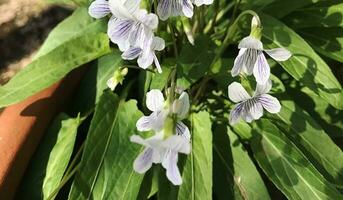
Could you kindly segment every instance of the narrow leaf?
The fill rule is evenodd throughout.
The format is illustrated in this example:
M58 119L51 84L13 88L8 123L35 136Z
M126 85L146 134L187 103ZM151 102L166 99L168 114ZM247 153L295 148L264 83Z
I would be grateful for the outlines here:
M258 128L255 129L255 137L252 138L252 149L256 159L261 167L269 178L287 197L289 199L316 199L320 200L325 199L342 199L343 197L314 167L296 146L274 125L267 120L262 119L258 123Z
M211 124L210 117L208 113L203 111L199 113L195 113L191 115L191 120L192 128L191 132L192 136L192 151L190 155L188 155L182 174L183 184L179 187L178 199L182 200L207 199L212 199L212 137Z
M119 200L134 199L137 197L141 183L144 175L140 175L133 170L133 161L140 152L140 147L130 142L130 135L137 134L135 123L142 114L137 108L135 101L124 102L112 93L106 91L102 96L98 104L90 126L89 132L86 140L85 147L80 166L73 183L69 197L69 199L114 199Z

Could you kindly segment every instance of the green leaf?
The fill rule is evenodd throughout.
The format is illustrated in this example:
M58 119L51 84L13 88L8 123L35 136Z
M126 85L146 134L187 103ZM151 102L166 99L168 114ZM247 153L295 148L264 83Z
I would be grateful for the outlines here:
M320 174L302 153L277 127L267 120L262 119L258 123L258 128L255 129L255 135L252 139L252 148L254 155L260 166L275 185L286 195L288 199L342 199L342 195Z
M140 146L130 142L130 136L138 133L135 126L136 122L142 114L138 109L134 100L126 102L122 101L114 94L106 91L102 96L98 104L88 133L82 158L79 169L74 180L69 196L70 200L79 199L134 199L137 197L141 183L144 175L140 175L133 170L133 162L140 152Z
M74 97L74 103L71 109L76 113L80 112L82 113L87 112L91 109L98 103L103 92L107 87L107 81L113 76L115 71L121 67L122 63L121 55L119 51L114 51L100 58L90 66L87 73L83 77L80 83L79 88Z
M216 47L209 37L201 35L195 41L194 46L188 43L184 45L181 51L180 56L178 59L177 84L180 88L186 89L206 74L209 68L213 61L214 57L214 51L213 51Z
M323 55L340 62L343 62L343 28L341 27L327 28L321 28L317 27L319 28L309 28L297 30L297 32L303 36L316 51Z
M272 3L277 0L241 0L240 4L239 6L241 10L253 9L254 10L259 10Z
M339 109L343 109L343 94L342 87L333 74L329 67L300 36L281 22L267 15L261 15L261 19L263 23L263 36L266 40L265 44L266 48L283 47L292 52L293 56L288 60L284 62L280 62L280 65L291 75L297 80L313 91L324 99L328 101L330 104Z
M277 120L273 120L273 124L275 124L285 132L287 132L287 136L292 139L295 144L297 144L307 157L314 161L313 164L331 181L336 184L343 185L343 153L340 149L314 120L311 117L308 113L296 105L293 101L286 100L281 102L282 104L282 109L278 115L278 116L284 123L281 123Z
M71 71L79 66L95 59L100 56L109 52L109 44L107 35L100 33L101 34L84 35L67 42L51 51L47 54L38 58L18 73L5 85L0 88L0 107L2 107L19 102L32 95L50 86L61 79Z
M44 42L42 46L39 50L34 59L36 59L50 52L64 43L68 41L76 39L81 36L86 35L92 35L96 33L100 33L101 32L106 33L107 29L107 24L105 19L101 20L96 20L89 16L87 8L80 8L75 10L73 14L69 17L64 20L55 27L50 33L48 37Z
M203 111L201 112L192 114L190 118L191 118L192 130L191 129L192 141L192 149L191 154L187 156L187 158L182 174L182 178L183 182L179 189L178 199L182 200L197 199L212 199L212 136L210 116L207 112Z
M229 127L224 127L220 129L216 129L214 140L214 178L214 190L218 199L228 199L234 195L235 199L262 199L266 200L270 199L269 195L262 179L253 162L250 158L247 152L237 137Z
M286 0L288 1L280 0L274 0L274 2L270 4L267 5L263 10L264 12L269 14L277 18L281 18L294 11L298 9L312 4L321 1L319 0Z
M156 89L163 90L167 82L171 72L172 72L172 67L174 67L176 62L175 59L165 59L161 65L163 70L162 73L163 74L156 73L152 75L152 77L150 85L150 89Z
M316 27L342 27L343 25L343 3L339 3L334 5L330 5L326 7L315 7L305 8L299 9L289 15L285 17L285 22L291 27L297 29L301 28ZM321 32L317 32L315 33L319 33Z
M58 186L65 172L72 154L77 133L77 129L80 124L80 118L71 118L65 114L59 114L56 118L48 130L36 152L31 160L29 165L22 180L23 180L17 194L19 199L46 199Z

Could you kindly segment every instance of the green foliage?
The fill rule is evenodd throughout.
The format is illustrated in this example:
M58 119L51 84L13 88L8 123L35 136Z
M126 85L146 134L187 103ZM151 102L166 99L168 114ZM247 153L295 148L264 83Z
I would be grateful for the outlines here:
M129 137L137 132L135 129L135 124L141 114L136 106L136 102L132 100L128 102L109 92L105 92L100 99L95 111L86 140L83 154L79 168L74 180L69 197L69 199L134 199L137 197L143 176L133 171L132 163L138 154L140 150L139 146L130 142Z
M75 118L71 118L67 115L62 113L63 114L58 115L51 125L42 141L42 145L37 150L31 161L25 174L17 196L20 199L47 199L55 189L57 189L66 170L72 154L77 132L78 126L80 125L80 121L79 117Z
M55 83L80 66L87 64L87 69L65 112L78 117L72 118L64 114L58 115L40 145L27 170L17 194L20 199L46 199L50 197L73 200L92 199L106 199L211 200L281 199L285 197L292 200L333 199L342 199L343 177L343 153L341 149L343 134L343 98L341 66L343 59L343 5L341 0L247 0L237 1L215 0L213 5L196 8L192 19L175 17L164 21L159 20L159 25L154 34L166 40L166 49L155 53L164 71L160 74L152 67L145 71L139 68L136 60L123 60L117 46L109 41L107 32L109 16L96 20L89 16L88 9L91 0L48 0L49 2L73 5L76 9L72 15L63 21L51 32L31 64L21 71L7 84L0 87L0 107L4 107L21 101ZM165 99L172 100L178 97L181 89L189 94L191 107L189 114L183 121L190 130L192 151L189 155L179 154L177 166L180 170L183 183L176 187L166 178L166 168L154 163L145 174L139 174L133 170L133 162L143 149L140 145L130 142L130 136L136 134L146 138L154 131L143 133L137 131L136 124L142 114L151 115L146 105L146 92L152 89L162 90ZM257 83L255 77L244 75L232 77L231 71L239 50L237 46L241 39L247 36L250 29L251 15L258 15L262 24L262 41L265 49L284 47L292 53L290 60L278 62L267 56L271 71L270 79L273 85L270 93L280 101L282 108L278 114L269 114L265 109L262 119L248 123L242 120L234 125L229 124L230 111L236 106L228 97L228 85L235 81L243 84L252 96ZM107 81L121 68L128 68L123 84L112 91L108 90ZM140 7L156 13L156 5L144 0ZM71 159L73 152L79 152L81 159L77 156ZM176 119L176 115L170 114L170 122ZM74 144L76 139L77 144L84 143L83 149ZM169 106L170 101L165 101L165 107ZM50 196L54 191L57 195Z

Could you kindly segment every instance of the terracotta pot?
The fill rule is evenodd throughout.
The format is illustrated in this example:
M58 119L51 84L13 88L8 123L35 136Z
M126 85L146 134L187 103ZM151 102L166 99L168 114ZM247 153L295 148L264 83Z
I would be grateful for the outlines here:
M77 86L81 78L84 71L84 67L73 71L62 80L48 88L36 94L17 104L6 107L0 115L0 199L9 200L13 198L16 189L31 157L50 122L57 113L61 111L74 90Z

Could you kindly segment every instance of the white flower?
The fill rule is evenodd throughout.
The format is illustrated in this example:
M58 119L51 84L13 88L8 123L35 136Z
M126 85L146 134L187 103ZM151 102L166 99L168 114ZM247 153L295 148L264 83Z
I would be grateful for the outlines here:
M213 0L159 0L157 10L158 16L159 16L161 20L165 20L169 18L169 17L178 16L185 16L189 18L193 17L193 3L197 6L205 5L209 5L213 3Z
M153 37L153 30L157 28L158 24L158 17L154 14L148 14L147 11L139 8L140 0L111 0L107 1L103 0L96 0L90 5L89 9L89 13L92 17L96 18L100 18L112 13L112 17L110 19L108 23L108 33L109 37L113 43L117 44L121 51L125 51L132 46L139 46L143 48L144 41L149 38Z
M133 135L130 139L131 141L145 146L145 149L137 157L134 162L134 170L139 173L144 173L151 168L153 163L162 163L162 165L166 170L167 178L175 185L182 185L182 179L177 165L178 157L178 153L188 154L191 152L190 135L189 130L186 125L179 121L176 125L176 135L171 136L165 140L163 140L164 134L163 132L159 132L155 135L147 139L144 139L137 135Z
M154 63L159 73L162 73L162 70L158 60L155 54L155 51L160 51L164 49L165 45L165 43L163 39L159 37L153 37L153 38L145 40L145 44L141 47L137 46L135 47L131 47L122 54L122 58L126 60L132 60L138 58L137 62L139 67L146 69Z
M265 56L264 57L263 51L265 52L275 60L280 61L285 61L291 57L291 53L287 50L283 48L277 48L269 50L264 50L262 42L258 40L251 36L248 36L242 40L239 44L238 48L240 49L239 53L234 62L234 65L231 71L232 76L234 77L241 73L241 72L245 73L249 75L253 74L255 77L257 83L262 85L266 83L270 76L270 68Z
M165 106L165 100L161 91L156 89L153 89L147 93L146 98L146 103L147 107L152 113L151 115L142 117L137 121L136 126L139 131L147 131L153 130L157 133L163 129L167 116L172 113L177 114L178 119L181 120L185 118L188 112L190 107L188 94L186 92L182 92L179 98L174 101L172 107Z
M263 108L267 110L268 112L273 113L278 113L281 108L279 101L274 97L266 93L268 93L273 85L269 79L265 85L261 85L257 84L255 92L252 98L240 83L234 82L228 86L228 91L229 97L233 102L238 103L232 111L231 109L230 118L230 124L235 124L241 118L247 122L251 122L251 121L259 119L263 114Z

